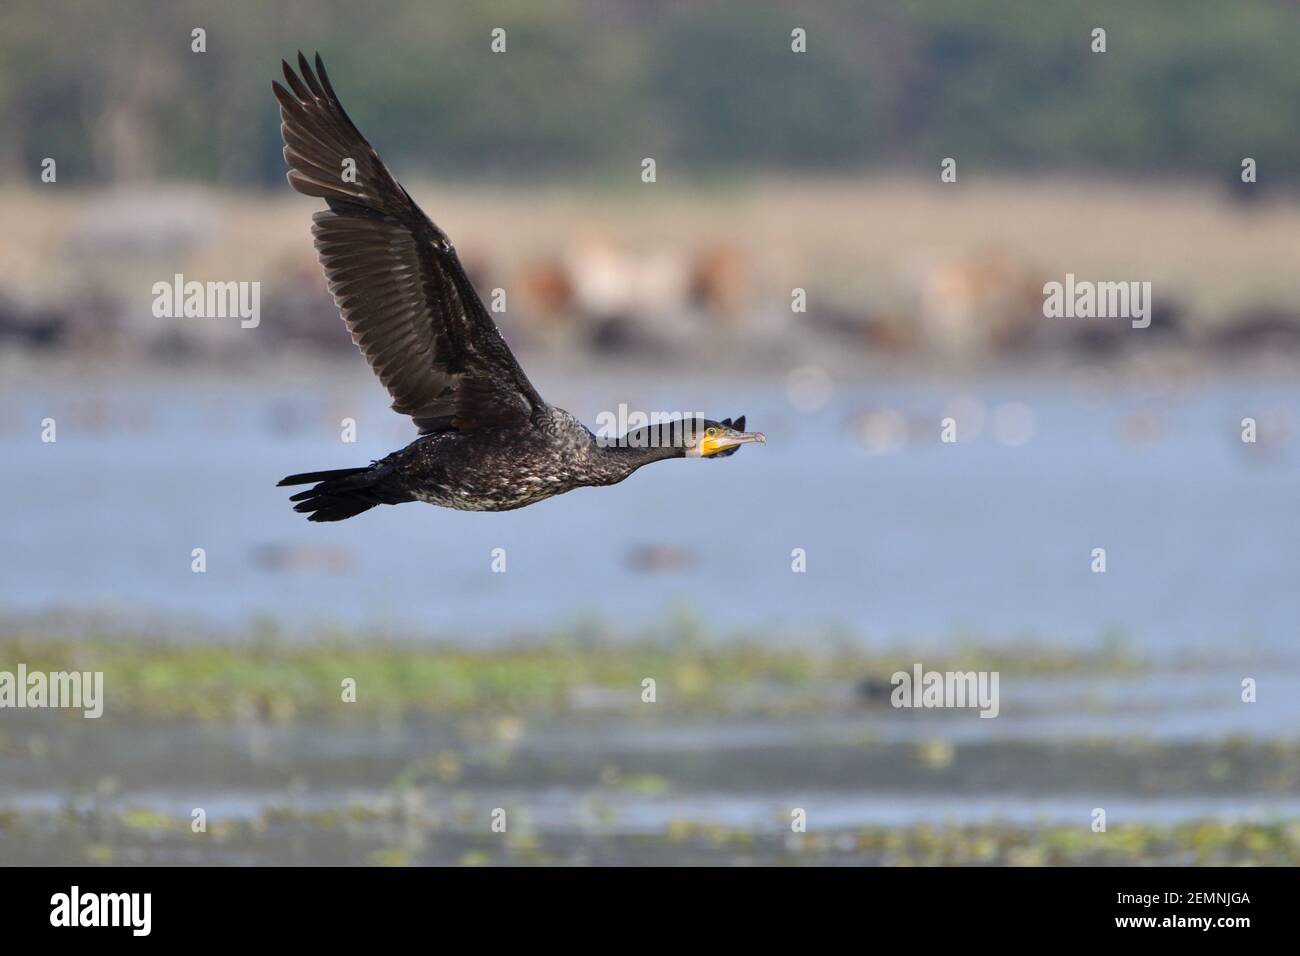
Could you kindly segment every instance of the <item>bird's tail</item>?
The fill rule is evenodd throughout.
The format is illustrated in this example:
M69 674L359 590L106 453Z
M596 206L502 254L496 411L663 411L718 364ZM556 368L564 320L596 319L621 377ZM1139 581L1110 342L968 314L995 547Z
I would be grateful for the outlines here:
M307 514L310 521L322 522L343 520L364 512L380 504L396 504L413 499L407 494L397 490L387 480L393 471L390 467L377 463L369 467L328 470L291 475L281 480L277 486L313 484L312 488L292 495L290 500L296 502L295 511Z

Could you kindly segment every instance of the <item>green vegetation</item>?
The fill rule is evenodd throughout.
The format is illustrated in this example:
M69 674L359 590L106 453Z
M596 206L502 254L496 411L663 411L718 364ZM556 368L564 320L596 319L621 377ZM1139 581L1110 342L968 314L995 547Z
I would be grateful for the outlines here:
M1175 825L1119 825L1097 834L1085 826L1018 826L1010 824L877 826L786 836L680 821L653 835L546 834L512 830L507 836L469 834L453 828L443 832L398 810L388 814L356 808L306 813L278 811L263 818L213 821L207 834L192 834L188 820L139 811L88 817L0 812L0 843L16 861L35 860L107 865L125 862L193 863L196 845L209 857L231 863L283 863L323 858L331 863L385 866L431 865L562 865L572 863L622 863L805 865L842 864L904 866L968 865L1051 866L1067 865L1294 866L1300 863L1300 825L1293 823L1252 823L1201 821Z
M38 171L41 157L58 157L61 183L160 177L243 185L281 180L278 119L268 88L280 58L319 48L368 135L399 169L440 175L564 170L566 177L634 168L645 154L660 159L662 176L684 167L700 174L744 168L855 169L878 163L935 168L941 155L1005 169L1070 167L1141 173L1197 172L1232 178L1243 155L1255 156L1264 179L1296 178L1300 165L1300 73L1293 66L1300 39L1300 9L1285 0L1152 0L1061 4L1030 0L827 0L794 8L777 0L675 3L634 0L441 4L398 0L377 7L337 0L300 4L239 0L218 5L191 0L165 4L15 0L0 10L0 101L5 169ZM790 53L790 31L807 29L808 54ZM1091 30L1107 29L1107 53L1089 52ZM489 51L490 31L507 30L507 53ZM194 27L207 30L207 52L190 52Z
M770 641L703 642L684 623L680 632L666 638L616 641L594 637L563 637L484 650L337 639L308 644L266 636L247 643L187 643L90 637L76 640L34 635L0 636L0 671L24 661L29 671L101 670L114 712L153 718L218 719L255 718L272 722L350 716L357 712L381 714L497 713L546 714L572 710L585 691L625 690L628 711L639 706L642 679L653 676L660 695L670 695L678 712L706 712L721 709L794 711L826 707L825 682L855 682L870 678L886 683L893 671L910 668L916 651L870 652L838 646L785 649ZM997 670L1005 674L1052 674L1133 671L1139 662L1117 640L1106 640L1094 651L1076 651L1023 641L991 648L958 640L954 649L925 656L928 669ZM341 703L343 679L354 678L358 690L356 704ZM844 692L845 705L853 703L852 690Z
M600 623L579 624L482 650L343 633L301 643L262 625L245 638L170 640L89 633L77 638L48 625L0 624L0 670L103 670L108 720L44 712L0 732L0 766L21 774L26 800L0 804L0 855L8 862L95 864L564 865L568 864L959 865L1295 865L1300 862L1300 824L1269 818L1136 823L1117 811L1107 833L1092 833L1087 812L1100 792L1128 800L1255 798L1265 808L1298 792L1300 744L1234 736L1212 741L1151 740L1138 733L1052 740L952 737L950 724L934 724L923 736L884 737L889 675L920 657L929 669L998 670L1006 677L1143 676L1147 666L1114 635L1083 651L1027 639L996 645L967 636L894 650L869 650L831 633L784 643L776 635L719 637L682 611L653 633L627 635ZM931 822L851 826L790 834L785 796L796 789L826 798L871 794L903 804L921 795L1025 795L1055 809L1050 821L958 823L937 812ZM790 726L794 734L684 747L694 733L732 733L753 715ZM724 817L695 798L722 792L771 797L771 815ZM668 722L640 703L641 680L654 676ZM492 807L510 806L509 833L493 834L485 822ZM573 822L553 819L555 793L570 793ZM657 748L610 742L612 730L656 740ZM207 831L195 832L186 807L205 806ZM344 677L357 680L356 703L340 700Z

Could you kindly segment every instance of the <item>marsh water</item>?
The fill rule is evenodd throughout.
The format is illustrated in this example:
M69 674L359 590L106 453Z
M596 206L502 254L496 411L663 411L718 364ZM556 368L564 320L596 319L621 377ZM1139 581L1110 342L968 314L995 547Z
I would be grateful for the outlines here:
M7 862L335 863L594 862L895 862L911 853L920 861L974 861L1045 829L1077 834L1077 853L1112 848L1085 838L1097 807L1120 832L1191 825L1286 827L1300 815L1300 752L1293 743L1300 673L1270 671L1268 694L1293 702L1281 708L1242 706L1231 683L1213 670L1166 677L1008 681L999 718L985 721L972 712L912 715L884 707L851 706L843 688L822 687L828 707L820 714L643 719L598 710L539 720L437 719L267 726L256 722L95 726L93 721L23 722L26 754L1 756L0 810L6 822L0 841ZM1184 837L1144 851L1174 862L1193 860L1196 840ZM918 832L920 847L880 846L880 832ZM811 844L791 843L791 813L807 814ZM189 831L194 808L202 808L211 831L200 838ZM508 813L509 837L490 831L493 812Z
M583 489L512 514L459 513L416 504L381 508L344 523L314 526L293 512L276 480L294 471L363 465L412 439L411 426L393 414L363 368L279 376L273 371L100 381L71 374L5 387L0 420L6 559L0 602L11 613L97 607L121 616L144 610L232 628L262 614L306 636L331 625L378 627L476 644L505 634L587 617L640 623L679 605L703 611L712 631L839 626L862 642L885 642L965 633L993 639L1025 635L1084 642L1118 631L1147 649L1171 652L1244 644L1291 652L1300 615L1300 510L1295 507L1300 384L1228 378L1191 388L1044 376L917 384L835 379L826 405L803 413L790 405L784 378L647 382L534 373L544 393L589 422L624 401L633 409L702 411L716 419L744 413L770 440L722 461L665 462L646 468L615 489ZM1243 444L1241 419L1257 419L1260 441ZM954 417L957 441L941 443L941 419ZM341 441L345 417L357 421L355 444ZM56 421L57 442L39 440L47 417ZM191 572L196 547L206 554L206 573ZM1097 548L1106 549L1106 573L1092 572ZM792 572L795 549L806 555L806 574ZM504 549L505 573L493 573L495 549Z

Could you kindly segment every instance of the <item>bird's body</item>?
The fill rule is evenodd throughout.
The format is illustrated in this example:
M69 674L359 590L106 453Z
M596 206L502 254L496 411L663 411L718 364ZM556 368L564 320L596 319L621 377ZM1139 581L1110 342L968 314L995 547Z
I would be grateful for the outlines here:
M422 437L373 466L383 472L382 485L413 500L465 511L502 511L516 509L583 486L616 483L631 474L632 467L615 468L597 446L595 437L574 417L560 409L551 408L545 425L538 428L496 427L466 434L450 431Z
M763 435L744 433L744 418L719 422L691 418L673 427L654 426L601 442L573 415L543 401L524 374L472 287L447 236L419 209L347 117L317 55L315 72L300 53L298 74L284 64L285 86L272 84L281 109L289 183L299 192L324 199L329 208L314 215L313 233L328 284L353 339L392 396L394 411L411 416L422 435L407 447L365 467L305 473L282 479L281 485L313 484L290 499L314 521L340 521L377 505L419 501L467 511L504 511L523 507L579 487L615 484L651 461L677 457L723 457Z
M602 483L607 473L594 467L601 459L593 455L594 437L576 418L558 409L550 409L543 426L522 429L500 428L463 435L450 433L419 439L405 450L415 498L424 502L460 510L479 511L513 510L588 484Z

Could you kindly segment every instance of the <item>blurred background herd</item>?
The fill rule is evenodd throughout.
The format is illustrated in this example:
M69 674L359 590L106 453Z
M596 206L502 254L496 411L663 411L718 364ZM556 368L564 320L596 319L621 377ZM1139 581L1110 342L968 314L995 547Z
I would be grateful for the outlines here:
M1300 7L1287 0L1130 2L511 2L11 3L0 9L0 491L0 671L18 662L105 669L109 700L101 722L0 712L0 862L1189 862L1294 862L1300 858L1300 568L1295 439L1300 416ZM324 529L305 524L273 486L284 473L364 464L413 438L357 355L325 288L308 233L315 205L286 186L271 81L298 50L321 53L348 113L425 211L448 233L515 352L544 397L587 420L618 407L747 417L770 441L725 462L654 468L615 490L580 492L511 515L466 515L407 505ZM1002 717L895 711L880 701L890 673L917 663L1002 670ZM1043 317L1043 286L1070 273L1082 280L1152 282L1153 323ZM186 280L261 283L260 320L154 317L152 287ZM522 821L505 841L486 831L489 810L506 804ZM358 710L334 704L339 676L364 671ZM214 806L211 840L195 842L191 807ZM1111 835L1091 833L1095 807L1113 807ZM661 703L642 703L641 680L660 675ZM809 834L789 833L794 806L809 810ZM1245 677L1259 681L1259 702L1240 701ZM957 443L939 442L943 419L956 421Z

